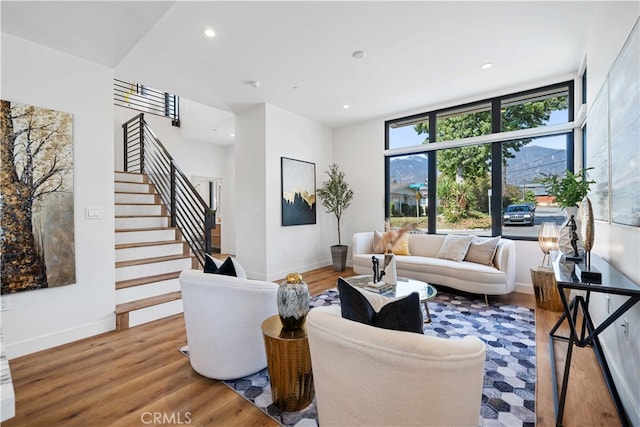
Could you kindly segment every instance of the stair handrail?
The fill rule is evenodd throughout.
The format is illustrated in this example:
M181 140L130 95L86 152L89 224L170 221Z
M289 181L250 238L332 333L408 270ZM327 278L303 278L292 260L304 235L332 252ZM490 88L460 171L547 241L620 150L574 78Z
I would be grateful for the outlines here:
M154 186L170 215L171 226L179 228L201 266L205 265L206 254L212 253L211 230L215 228L215 213L207 204L144 119L144 113L140 113L123 124L124 138L124 171L145 173Z

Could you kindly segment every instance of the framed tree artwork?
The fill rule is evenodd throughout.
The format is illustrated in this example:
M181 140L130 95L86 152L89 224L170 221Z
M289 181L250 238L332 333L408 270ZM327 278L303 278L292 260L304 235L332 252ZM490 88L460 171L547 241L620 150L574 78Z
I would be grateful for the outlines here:
M281 187L282 225L286 226L312 224L316 224L316 197L315 174L315 164L309 162L283 157L281 157Z
M1 293L5 294L64 285L75 283L74 204L73 191L73 119L72 114L4 100L0 100L1 157L0 166L2 208L0 215Z

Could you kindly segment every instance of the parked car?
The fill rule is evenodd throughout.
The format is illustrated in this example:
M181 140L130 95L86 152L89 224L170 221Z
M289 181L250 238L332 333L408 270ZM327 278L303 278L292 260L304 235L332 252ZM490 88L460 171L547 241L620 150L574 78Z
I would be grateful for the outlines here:
M505 209L503 216L503 225L511 225L520 224L533 226L535 221L535 214L534 209L531 208L530 204L516 204L510 205Z

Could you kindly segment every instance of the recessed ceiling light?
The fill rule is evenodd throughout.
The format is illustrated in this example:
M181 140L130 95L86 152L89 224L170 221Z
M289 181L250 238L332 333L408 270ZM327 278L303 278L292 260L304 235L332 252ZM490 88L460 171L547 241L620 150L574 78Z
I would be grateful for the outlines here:
M352 57L355 59L363 59L366 55L367 54L363 51L359 50L358 51L354 51L352 54Z
M346 104L343 104L342 107L343 109L347 109L350 108L350 105Z
M492 67L494 65L491 63L486 63L481 66L481 69L486 70Z
M208 37L211 38L215 37L216 33L215 32L212 28L207 28L204 30L204 34Z
M236 134L232 133L231 132L230 137L235 137L235 135Z

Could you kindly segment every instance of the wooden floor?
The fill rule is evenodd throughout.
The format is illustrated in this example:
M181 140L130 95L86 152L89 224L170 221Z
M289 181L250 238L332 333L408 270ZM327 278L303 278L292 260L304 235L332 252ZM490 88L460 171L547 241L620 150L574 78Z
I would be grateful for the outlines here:
M153 425L154 416L157 425L228 426L277 426L275 422L220 382L202 377L191 369L187 358L177 350L186 343L183 316L178 315L119 332L111 332L15 359L10 361L16 397L16 417L1 424L5 427L20 426L136 426ZM620 424L591 349L575 349L565 416L565 426L616 426ZM536 310L537 374L536 401L537 425L542 427L555 425L548 345L548 332L560 314ZM341 273L333 273L331 266L303 274L313 296L335 286L338 275L353 275L351 268ZM533 307L535 303L533 295L511 294L494 300ZM564 344L558 344L557 355L561 356ZM564 364L559 360L560 369Z

